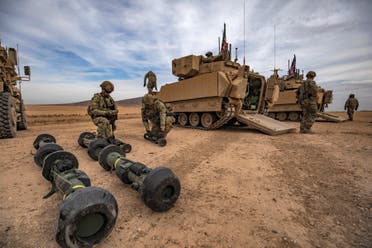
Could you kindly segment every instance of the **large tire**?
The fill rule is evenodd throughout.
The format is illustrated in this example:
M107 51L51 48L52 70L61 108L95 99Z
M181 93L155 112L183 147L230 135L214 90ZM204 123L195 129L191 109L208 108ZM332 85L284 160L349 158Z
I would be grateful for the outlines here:
M105 140L100 138L97 138L90 143L88 147L88 154L93 160L98 161L99 155L102 149L109 145L108 141Z
M1 93L0 96L0 138L14 138L16 135L17 121L17 117L16 110L14 102L10 93L6 92L7 93Z
M28 126L26 118L25 109L23 102L23 101L22 99L21 104L22 108L21 106L20 120L17 123L17 130L27 130Z
M51 153L46 156L43 162L42 173L43 177L47 180L52 182L53 180L53 175L51 174L53 167L55 167L57 161L59 164L63 164L63 167L58 167L59 172L63 172L64 171L73 169L77 169L79 164L77 158L72 153L61 150L60 151L56 151Z
M64 248L76 247L77 248L89 248L98 243L110 234L115 224L118 213L118 206L116 201L112 194L105 190L97 187L87 187L76 191L67 197L67 199L60 204L60 210L56 238L57 243Z
M39 148L36 152L34 156L34 160L37 165L41 167L43 166L44 158L45 160L46 156L56 151L60 151L64 149L63 148L57 144L51 143L49 144L47 144Z
M87 147L84 142L84 139L93 140L96 138L95 134L91 132L84 132L80 134L78 139L78 143L81 147L86 148L87 148Z
M42 134L38 135L36 139L35 139L33 143L33 147L36 149L39 149L40 147L40 142L42 141L46 143L56 143L56 141L55 137L49 134Z
M145 204L150 208L155 211L160 212L166 211L170 209L178 199L180 193L181 187L179 180L175 174L168 168L164 167L159 167L152 170L146 177L143 183L142 188L142 198Z

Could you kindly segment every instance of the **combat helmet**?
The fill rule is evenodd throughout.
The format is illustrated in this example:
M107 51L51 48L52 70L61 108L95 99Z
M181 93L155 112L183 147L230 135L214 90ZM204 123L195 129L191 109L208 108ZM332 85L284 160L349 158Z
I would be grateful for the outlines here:
M316 73L313 71L309 71L306 75L307 78L311 77L312 78L316 77Z
M209 57L213 55L214 54L210 51L209 51L204 55L208 57Z
M103 81L100 85L101 88L107 92L110 93L114 90L114 85L109 81Z

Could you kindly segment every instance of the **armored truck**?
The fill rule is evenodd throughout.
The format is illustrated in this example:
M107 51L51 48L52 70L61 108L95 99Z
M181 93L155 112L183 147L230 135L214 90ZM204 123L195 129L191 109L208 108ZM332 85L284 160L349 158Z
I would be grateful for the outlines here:
M19 75L19 67L17 73L18 60L16 48L6 48L0 44L0 138L12 138L16 136L16 130L23 130L27 129L27 124L24 106L20 88L16 85L23 81L29 81L31 73L29 66L24 66L24 73L26 76Z

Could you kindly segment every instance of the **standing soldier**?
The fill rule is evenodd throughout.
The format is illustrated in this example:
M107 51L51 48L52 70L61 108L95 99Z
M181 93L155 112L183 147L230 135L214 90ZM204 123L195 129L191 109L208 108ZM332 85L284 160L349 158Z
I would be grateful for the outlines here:
M318 88L314 79L317 74L313 71L309 71L306 75L307 79L302 83L298 90L298 99L302 109L302 117L300 127L300 133L312 133L311 128L317 116L317 88Z
M144 79L144 84L143 86L145 87L147 83L148 94L152 94L154 93L153 91L154 87L157 91L157 83L156 85L157 79L155 73L151 72L153 71L149 71L145 74Z
M170 131L175 120L173 116L167 116L167 112L171 111L171 106L166 106L161 100L157 99L154 95L150 94L146 94L142 99L142 107L141 112L142 116L143 124L146 130L148 136L155 142L160 139L165 139L167 135ZM151 124L151 129L149 128Z
M109 81L103 81L100 86L102 89L101 93L96 93L91 100L88 109L88 113L91 117L94 123L97 127L97 137L105 139L114 138L113 131L116 129L115 122L117 119L118 114L118 110L115 102L110 94L114 89L114 85Z
M344 109L347 110L347 114L348 114L350 122L351 121L353 121L353 117L354 111L356 111L358 109L359 103L357 99L356 99L354 94L350 94L348 99L346 100L345 104Z

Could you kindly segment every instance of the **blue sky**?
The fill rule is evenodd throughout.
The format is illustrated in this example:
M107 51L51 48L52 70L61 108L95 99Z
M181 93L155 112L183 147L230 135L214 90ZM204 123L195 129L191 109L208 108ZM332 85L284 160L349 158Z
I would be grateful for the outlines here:
M158 75L159 85L175 81L176 77L171 74L171 59L191 54L203 54L210 50L217 54L218 40L223 28L223 23L227 23L227 38L234 48L238 47L239 61L242 62L244 50L244 0L211 0L199 1L187 0L173 1L169 0L115 1L74 0L54 1L49 0L27 1L0 0L0 36L2 43L11 46L19 45L21 65L29 64L32 68L32 81L23 84L23 94L27 104L62 103L75 102L90 99L94 92L98 92L100 81L110 80L117 86L113 96L117 100L141 96L146 92L142 86L144 74L150 69ZM341 110L349 93L355 93L360 102L360 109L372 110L372 0L328 0L309 2L304 0L290 1L276 1L246 0L246 62L256 71L268 77L274 66L273 29L276 24L276 66L283 69L282 75L287 68L287 61L296 53L298 67L306 71L313 70L317 72L316 82L323 87L334 91L334 102L328 110Z

